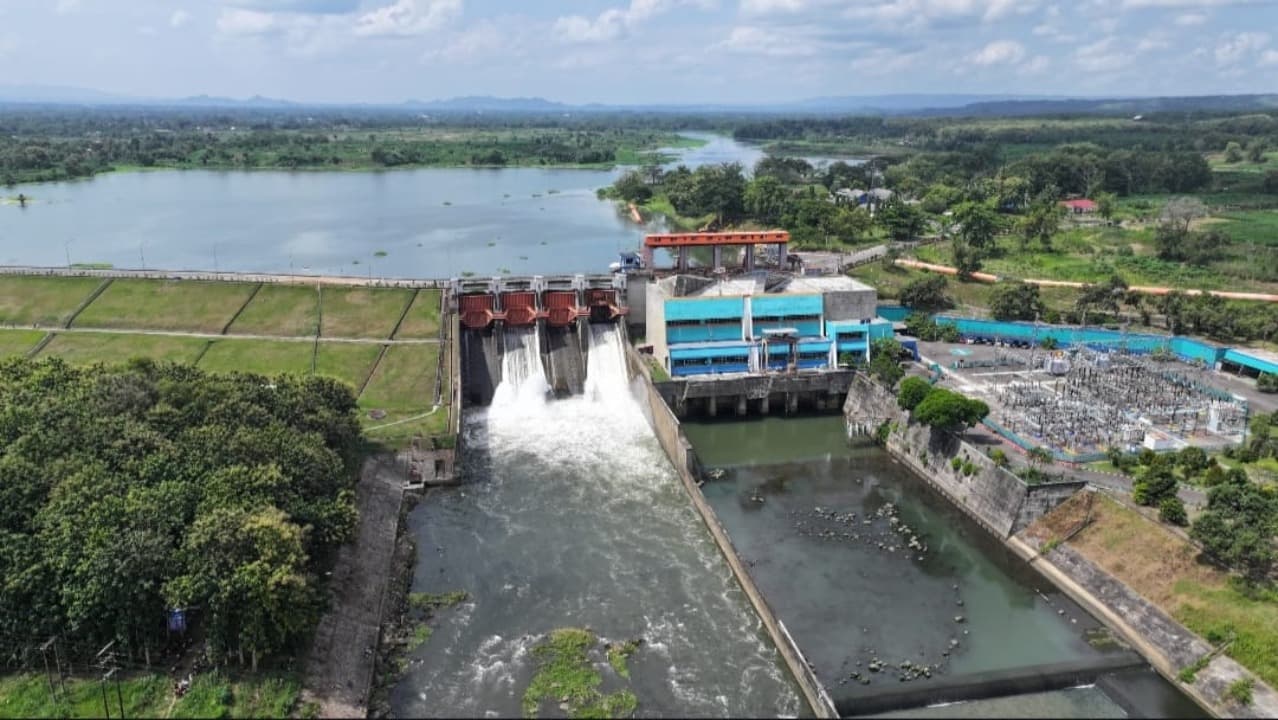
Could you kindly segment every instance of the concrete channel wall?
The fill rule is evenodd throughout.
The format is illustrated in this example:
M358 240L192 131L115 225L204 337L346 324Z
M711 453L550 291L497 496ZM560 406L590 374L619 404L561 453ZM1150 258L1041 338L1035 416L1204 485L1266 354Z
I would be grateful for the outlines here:
M706 500L693 474L696 460L690 443L683 433L679 422L652 382L643 360L633 348L627 344L627 360L631 375L641 380L641 401L660 444L673 465L694 507L707 527L742 589L751 603L810 707L818 718L837 718L838 714L830 697L804 658L801 651L781 622L775 615L748 573L713 509Z
M889 423L893 428L885 443L888 452L997 537L1006 538L1020 531L1086 486L1085 480L1028 485L1010 472L997 466L984 452L949 433L937 432L926 426L909 423L909 414L900 409L891 393L864 375L858 375L853 382L844 405L844 412L852 432L871 436L882 423ZM951 467L955 457L975 469L970 476Z
M1009 547L1080 605L1125 639L1164 677L1217 717L1278 717L1278 693L1234 660L1222 654L1216 655L1197 673L1193 683L1180 683L1178 673L1214 652L1212 646L1169 616L1156 606L1066 544L1060 544L1044 553L1022 537L1009 538ZM1254 684L1252 703L1247 707L1228 698L1229 685L1243 678L1250 678Z

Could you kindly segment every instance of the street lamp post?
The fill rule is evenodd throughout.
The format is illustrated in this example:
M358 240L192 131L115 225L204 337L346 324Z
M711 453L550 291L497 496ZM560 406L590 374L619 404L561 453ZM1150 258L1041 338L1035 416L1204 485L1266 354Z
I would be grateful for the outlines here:
M64 247L66 255L66 264L68 269L70 269L72 263L70 258L69 249L70 245L74 242L74 238L68 240L64 243Z

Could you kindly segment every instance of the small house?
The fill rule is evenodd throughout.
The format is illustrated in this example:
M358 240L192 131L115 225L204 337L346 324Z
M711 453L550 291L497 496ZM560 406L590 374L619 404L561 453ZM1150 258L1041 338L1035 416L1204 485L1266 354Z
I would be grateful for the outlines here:
M1061 201L1061 205L1069 212L1073 214L1087 214L1097 212L1099 208L1096 202L1090 199L1076 199L1072 200Z

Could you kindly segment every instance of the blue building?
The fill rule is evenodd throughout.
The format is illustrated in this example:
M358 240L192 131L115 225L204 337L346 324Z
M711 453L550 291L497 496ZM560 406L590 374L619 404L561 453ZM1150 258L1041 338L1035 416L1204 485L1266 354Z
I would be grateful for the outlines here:
M840 356L851 354L868 360L872 340L894 334L891 322L875 316L877 293L870 287L845 276L810 278L760 272L723 280L678 275L653 281L647 289L646 337L656 357L673 376L820 370L837 367Z

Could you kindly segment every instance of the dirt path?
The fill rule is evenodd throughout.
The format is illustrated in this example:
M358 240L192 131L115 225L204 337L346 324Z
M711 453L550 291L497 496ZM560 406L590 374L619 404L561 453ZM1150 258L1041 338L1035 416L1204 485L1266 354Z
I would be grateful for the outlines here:
M367 718L369 696L372 685L385 591L389 583L403 493L404 478L390 457L369 458L365 463L357 489L359 521L354 541L340 549L330 580L330 606L316 629L303 680L302 704L315 703L319 705L318 716L328 718Z

